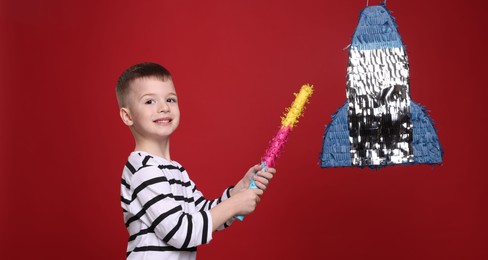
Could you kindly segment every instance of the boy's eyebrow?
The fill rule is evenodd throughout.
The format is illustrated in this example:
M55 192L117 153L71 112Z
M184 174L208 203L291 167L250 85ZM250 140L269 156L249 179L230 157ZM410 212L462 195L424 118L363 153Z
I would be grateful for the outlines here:
M158 96L158 94L154 93L146 93L144 94L139 98L142 99L147 96ZM174 92L171 92L167 94L170 95L176 96L178 95Z

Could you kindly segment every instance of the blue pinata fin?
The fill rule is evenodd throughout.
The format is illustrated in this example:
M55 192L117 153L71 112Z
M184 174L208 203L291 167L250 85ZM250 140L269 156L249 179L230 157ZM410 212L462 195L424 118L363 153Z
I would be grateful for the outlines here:
M442 164L443 149L440 144L434 124L424 107L414 102L410 102L410 113L413 126L413 155L414 161L410 164ZM347 101L339 108L336 113L332 115L332 121L325 127L325 134L323 138L323 148L320 157L320 164L322 168L341 167L348 167L352 166L350 152L349 133L347 121Z

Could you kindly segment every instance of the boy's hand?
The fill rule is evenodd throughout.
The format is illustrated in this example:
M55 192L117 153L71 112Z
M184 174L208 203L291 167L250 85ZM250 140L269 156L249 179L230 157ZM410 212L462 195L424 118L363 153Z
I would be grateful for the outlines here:
M237 215L246 215L254 211L257 205L260 200L260 195L264 194L262 189L255 189L247 188L245 189L234 193L229 199L225 200L218 204L214 207L210 209L210 213L212 217L212 230L215 231L218 227L222 226L225 222Z
M251 178L255 180L256 186L264 192L269 184L269 183L276 171L274 168L268 168L265 172L261 171L263 167L260 165L256 165L251 167L244 176L235 186L230 192L232 197L234 194L249 188Z
M257 205L257 204L260 200L260 195L264 194L263 193L263 190L259 189L249 189L248 187L248 189L240 191L241 192L237 192L228 200L233 202L235 213L235 215L246 215L252 213L255 209Z

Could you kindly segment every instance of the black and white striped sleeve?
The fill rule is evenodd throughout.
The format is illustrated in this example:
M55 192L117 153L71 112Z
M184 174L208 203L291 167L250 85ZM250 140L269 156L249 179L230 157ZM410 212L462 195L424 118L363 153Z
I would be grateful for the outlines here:
M206 200L202 193L197 189L195 183L191 182L193 194L195 194L193 196L195 200L195 204L198 211L205 211L209 210L228 198L230 198L230 190L234 187L232 186L227 188L219 198L212 200ZM227 220L224 224L218 227L217 226L217 230L221 230L226 228L230 226L234 220L234 218L230 218L232 219Z
M186 197L181 194L173 194L170 186L175 184L184 185L184 183L169 179L165 175L161 174L161 170L156 166L150 166L140 169L134 174L131 180L132 197L130 205L131 212L136 213L126 221L126 225L129 230L135 222L141 221L149 228L140 230L138 234L132 236L142 235L149 232L155 233L157 237L173 247L183 249L193 247L210 242L212 238L212 219L209 211L198 211L192 214L185 213L181 204L193 202L193 197Z

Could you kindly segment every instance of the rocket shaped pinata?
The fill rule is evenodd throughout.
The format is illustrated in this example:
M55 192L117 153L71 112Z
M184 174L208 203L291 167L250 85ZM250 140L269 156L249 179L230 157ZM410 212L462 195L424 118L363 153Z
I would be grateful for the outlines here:
M332 117L332 121L326 128L321 156L321 167L347 167L351 166L377 168L391 165L406 164L441 164L443 152L432 121L426 112L425 108L412 101L410 97L409 67L407 54L394 20L384 3L379 6L369 6L361 11L359 21L353 36L349 51L349 60L347 70L346 102Z

